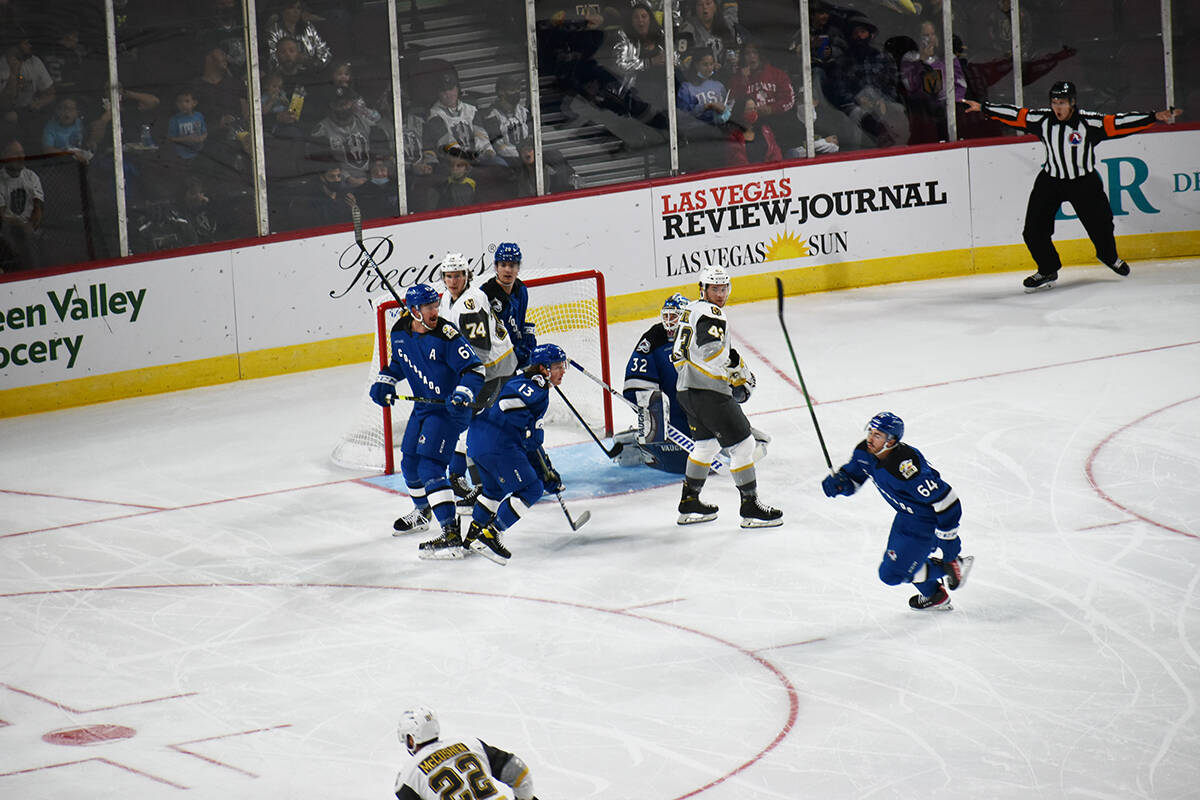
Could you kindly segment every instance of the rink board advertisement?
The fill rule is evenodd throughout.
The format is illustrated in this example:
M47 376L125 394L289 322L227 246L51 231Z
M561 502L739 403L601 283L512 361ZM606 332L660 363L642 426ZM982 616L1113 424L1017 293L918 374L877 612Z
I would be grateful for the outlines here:
M525 278L598 268L606 277L610 321L641 318L656 309L664 292L693 288L697 272L710 263L726 267L734 277L737 301L759 300L774 294L773 276L782 276L789 291L812 291L975 272L1022 269L1028 259L1020 240L1025 201L1041 160L1041 144L1022 141L767 169L701 180L668 180L610 192L556 200L525 202L480 212L365 228L363 246L397 290L436 279L436 266L446 252L462 252L478 276L489 272L497 243L516 240L523 250ZM0 284L0 416L365 359L375 318L370 302L386 291L347 227L333 234L183 255ZM1104 143L1098 150L1100 173L1109 189L1124 254L1190 255L1200 252L1200 130L1142 134ZM1089 259L1078 241L1084 234L1067 207L1055 238L1065 256Z
M938 231L939 249L950 250L969 247L970 216L967 149L796 167L654 188L655 252L655 278L669 282L689 279L706 266L723 266L734 276L906 255L928 250L928 235L913 235L918 231Z

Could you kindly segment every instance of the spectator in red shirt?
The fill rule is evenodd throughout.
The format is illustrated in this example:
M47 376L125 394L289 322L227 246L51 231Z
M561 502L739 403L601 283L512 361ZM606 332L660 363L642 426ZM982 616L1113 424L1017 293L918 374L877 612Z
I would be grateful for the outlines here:
M735 107L740 106L748 97L755 101L760 121L770 127L784 149L796 145L796 99L792 84L787 74L764 59L756 42L745 43L741 51L741 63L730 81L730 93Z
M772 129L760 121L756 101L752 98L745 98L739 120L735 117L727 147L727 164L733 166L782 161L782 154Z

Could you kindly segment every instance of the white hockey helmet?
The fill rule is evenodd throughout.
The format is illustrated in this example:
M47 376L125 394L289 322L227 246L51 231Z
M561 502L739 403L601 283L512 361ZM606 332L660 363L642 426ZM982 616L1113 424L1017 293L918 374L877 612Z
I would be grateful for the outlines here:
M730 276L724 267L717 265L703 267L699 276L699 286L702 293L707 285L727 285L731 284Z
M440 725L436 715L432 710L424 706L404 711L399 720L397 731L399 740L405 745L409 753L413 754L425 744L438 738L440 734Z
M444 279L446 272L466 272L469 278L470 270L469 262L462 253L447 253L443 258L438 267L439 275Z

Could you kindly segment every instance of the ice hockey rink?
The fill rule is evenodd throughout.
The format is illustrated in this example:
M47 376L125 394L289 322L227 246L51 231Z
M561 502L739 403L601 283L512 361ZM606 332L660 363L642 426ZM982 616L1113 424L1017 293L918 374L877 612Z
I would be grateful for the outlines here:
M758 473L762 500L785 510L784 527L743 532L729 476L712 477L704 496L722 507L715 523L676 526L677 478L610 464L578 428L554 426L547 438L573 514L591 511L590 523L573 533L552 495L506 536L513 561L419 562L416 537L392 538L391 520L411 507L408 497L332 464L328 455L358 404L366 369L354 365L0 421L0 798L387 798L406 755L394 732L401 710L425 703L441 714L444 736L471 735L517 753L530 765L540 800L746 800L750 798L1200 798L1200 261L1137 262L1126 280L1101 267L1064 269L1057 288L1026 296L1018 272L786 298L787 325L835 467L846 459L871 415L886 408L905 418L908 441L923 451L963 499L962 539L976 566L947 613L909 610L910 587L885 587L875 574L893 514L870 485L853 498L826 499L818 485L827 468L771 301L729 306L733 339L759 378L746 411L774 439ZM647 321L612 326L613 368L618 374ZM595 390L573 371L562 386L569 396ZM617 408L618 427L632 424L633 413Z

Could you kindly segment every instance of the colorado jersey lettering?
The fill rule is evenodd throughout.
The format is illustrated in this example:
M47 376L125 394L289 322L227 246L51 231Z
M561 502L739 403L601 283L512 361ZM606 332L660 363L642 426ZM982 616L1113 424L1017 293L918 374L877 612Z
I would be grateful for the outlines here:
M445 400L452 394L456 386L463 385L477 396L484 382L484 368L478 356L452 324L440 319L432 332L418 333L413 331L414 318L404 313L393 327L390 334L391 350L390 363L381 371L399 380L407 380L415 395ZM413 414L429 413L443 407L436 404L417 403Z

